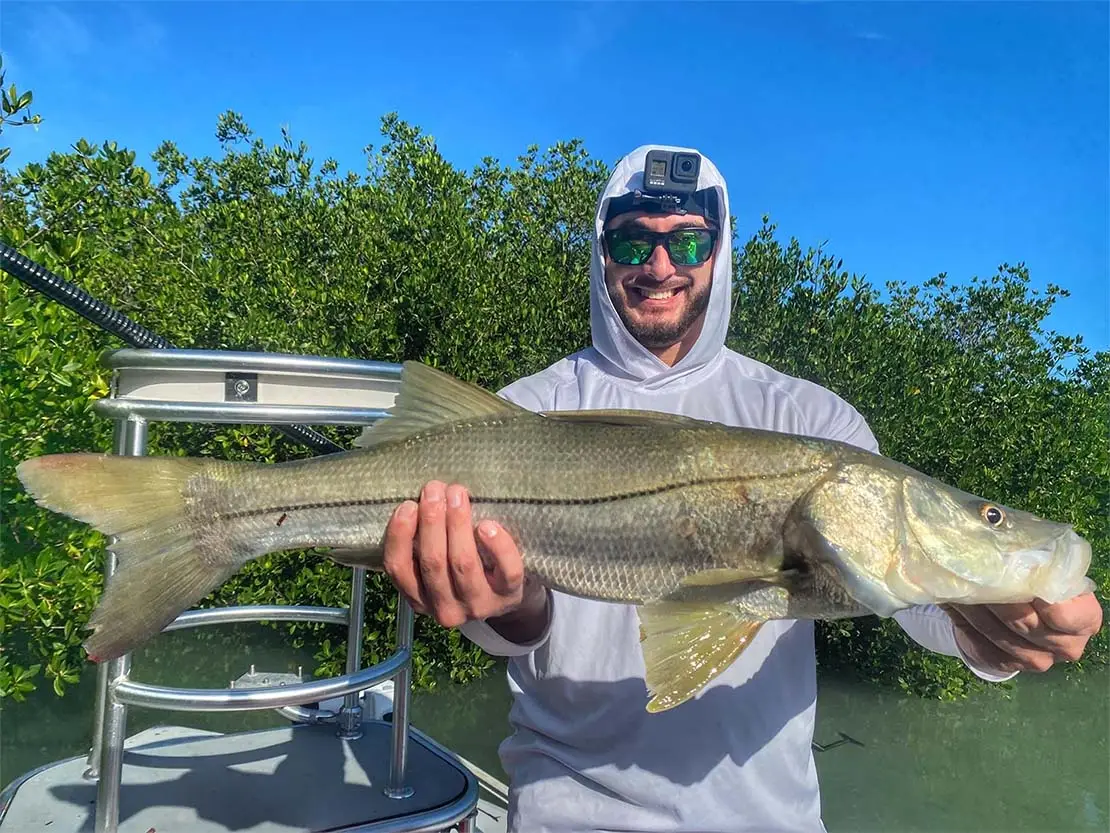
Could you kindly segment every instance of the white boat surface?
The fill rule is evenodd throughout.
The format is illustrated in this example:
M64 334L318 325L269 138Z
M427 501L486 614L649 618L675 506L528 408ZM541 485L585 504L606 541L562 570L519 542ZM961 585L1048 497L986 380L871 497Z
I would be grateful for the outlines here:
M407 783L413 794L407 798L391 798L384 794L389 775L392 727L389 717L389 684L367 691L368 705L360 739L348 740L338 737L335 723L293 723L277 728L226 734L175 725L157 726L130 736L125 744L117 830L121 833L302 833L308 831L470 831L474 833L503 833L506 829L507 785L411 726ZM87 776L89 757L82 755L46 765L13 782L0 796L0 831L49 831L53 833L95 833L96 780Z

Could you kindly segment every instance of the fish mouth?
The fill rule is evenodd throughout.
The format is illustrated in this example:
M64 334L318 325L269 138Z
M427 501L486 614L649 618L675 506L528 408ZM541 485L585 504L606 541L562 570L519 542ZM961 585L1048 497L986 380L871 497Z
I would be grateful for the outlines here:
M1092 555L1090 543L1073 530L1069 530L1050 542L1049 548L1014 553L1007 559L1007 573L1014 571L1018 576L1029 575L1031 588L1039 598L1051 604L1065 601L1093 590L1095 584L1086 574L1090 566Z
M1092 558L1090 543L1069 528L1022 549L999 551L988 559L944 564L943 560L930 557L906 559L887 575L887 580L896 594L909 604L934 603L995 604L1025 602L1036 597L1051 604L1065 601L1093 590L1095 584L1086 574ZM907 528L908 538L903 539L910 551L929 552L914 530Z

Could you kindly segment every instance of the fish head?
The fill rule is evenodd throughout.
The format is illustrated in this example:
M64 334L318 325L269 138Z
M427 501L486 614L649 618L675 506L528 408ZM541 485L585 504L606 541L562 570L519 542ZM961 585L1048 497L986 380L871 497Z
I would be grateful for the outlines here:
M1062 602L1093 589L1095 584L1086 576L1091 560L1091 545L1069 525L1048 520L1032 513L993 502L915 473L902 479L903 536L904 548L891 580L895 586L902 580L932 596L937 602L989 604L1023 601L1039 598L1050 603Z
M1029 601L1037 597L1054 604L1093 589L1093 582L1085 576L1091 561L1091 546L1067 524L1058 523L969 494L878 456L873 460L845 463L833 470L795 505L784 541L787 550L834 567L847 593L860 604L883 617L912 605L953 603L984 604Z

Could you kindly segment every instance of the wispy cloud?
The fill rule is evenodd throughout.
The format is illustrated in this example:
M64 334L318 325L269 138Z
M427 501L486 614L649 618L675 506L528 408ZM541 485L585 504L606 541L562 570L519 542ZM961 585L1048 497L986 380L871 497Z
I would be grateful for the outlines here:
M506 70L515 75L533 78L555 74L563 77L574 76L587 69L605 45L613 30L610 24L612 14L607 4L591 4L581 5L572 13L553 22L545 34L546 47L543 51L529 50L512 47L505 52Z
M883 41L888 39L885 34L871 30L863 30L855 33L854 37L858 39L872 41Z
M124 29L124 37L130 47L136 51L148 56L162 53L166 46L168 35L166 27L151 17L136 4L132 3L123 3L119 5L127 24Z
M44 62L56 65L87 57L94 50L95 42L93 34L89 27L76 16L56 5L47 5L38 9L36 14L31 16L29 29L23 41L34 51L36 58Z
M590 58L598 47L603 44L606 31L600 18L604 13L604 7L591 5L576 12L570 22L569 30L561 39L557 49L559 63L564 71L569 74L576 73Z
M146 60L164 53L168 39L167 29L148 13L134 3L118 3L94 16L80 6L64 7L58 4L36 6L32 14L24 7L25 25L20 41L20 53L27 65L39 68L72 69L74 64L96 58L111 62L136 58Z

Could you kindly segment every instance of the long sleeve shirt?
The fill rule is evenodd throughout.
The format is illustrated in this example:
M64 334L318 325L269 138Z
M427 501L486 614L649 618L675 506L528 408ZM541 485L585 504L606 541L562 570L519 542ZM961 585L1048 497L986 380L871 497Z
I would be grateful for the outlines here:
M499 749L510 783L509 830L518 833L605 831L689 833L819 833L823 831L818 782L811 746L817 694L813 622L777 619L764 624L740 656L692 699L662 713L647 713L645 673L636 608L550 592L548 626L533 644L510 644L483 621L467 623L461 631L490 653L509 657L508 678L514 701L509 716L512 732ZM501 395L531 410L630 408L672 413L723 423L840 440L877 453L876 440L860 413L840 397L813 382L793 377L726 348L733 276L731 240L725 224L713 265L709 302L696 343L678 362L667 366L628 333L606 290L601 238L609 201L641 188L647 145L618 163L597 204L590 274L591 346L505 388ZM960 657L951 623L941 609L927 605L898 612L896 619L911 638L931 651ZM713 193L721 217L729 218L728 193L720 172L703 156L697 187ZM986 679L1005 679L985 669L972 669Z

